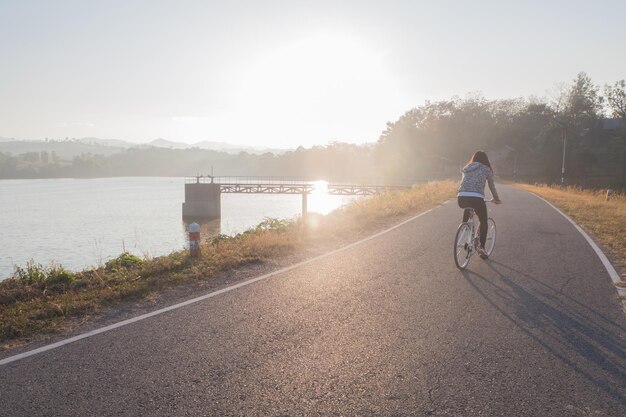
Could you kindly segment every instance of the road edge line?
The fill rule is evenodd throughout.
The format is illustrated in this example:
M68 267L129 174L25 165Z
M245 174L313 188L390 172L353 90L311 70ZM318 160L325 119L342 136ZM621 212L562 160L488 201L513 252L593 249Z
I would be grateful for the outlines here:
M525 190L550 206L573 225L585 239L592 248L602 263L610 277L613 284L624 282L620 278L619 274L606 255L585 230L580 226L571 218L554 205L542 197L530 191ZM626 301L620 297L626 296L626 289L613 285L618 295L618 300L621 301L622 307L622 311L626 314Z
M367 242L390 232L429 213L435 209L445 205L447 201L409 218L393 226L360 240L314 257L257 277L249 279L239 283L166 307L84 333L50 344L2 359L0 359L0 366L14 362L84 339L155 316L193 304L213 297L278 275L349 249Z

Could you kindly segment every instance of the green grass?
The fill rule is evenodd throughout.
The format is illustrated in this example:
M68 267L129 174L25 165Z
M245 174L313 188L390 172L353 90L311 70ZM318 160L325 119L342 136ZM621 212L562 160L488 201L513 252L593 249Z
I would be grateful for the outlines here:
M209 280L221 273L248 265L280 258L310 247L332 247L349 242L404 218L440 204L455 195L457 184L448 180L415 186L411 190L392 192L357 201L326 216L311 214L306 217L306 221L268 219L250 230L232 237L220 235L202 240L200 258L190 258L186 250L151 259L142 259L129 253L124 253L100 267L80 272L70 272L57 263L44 266L31 261L23 268L17 268L13 277L0 282L0 347L5 349L39 335L65 331L98 314L106 307L113 307L118 303L145 298L186 282Z

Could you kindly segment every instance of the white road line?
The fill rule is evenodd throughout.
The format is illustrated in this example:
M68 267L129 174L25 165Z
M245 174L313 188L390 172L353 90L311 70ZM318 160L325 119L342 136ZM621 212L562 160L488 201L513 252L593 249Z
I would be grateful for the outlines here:
M607 257L597 244L593 240L577 223L558 208L545 199L534 193L530 192L529 193L542 200L569 221L581 234L593 249L607 271L613 283L616 284L622 282L618 273ZM626 296L626 289L615 286L617 292L619 297ZM626 314L626 300L621 299L623 310Z
M434 209L429 209L398 224L380 232L356 242L292 265L264 275L247 280L242 282L195 298L148 313L88 332L25 352L0 360L0 366L4 365L75 342L87 338L121 327L161 314L184 307L233 290L249 285L258 281L264 280L286 272L299 267L333 255L340 252L347 250L388 233L432 211ZM446 201L437 207L439 207L447 203Z

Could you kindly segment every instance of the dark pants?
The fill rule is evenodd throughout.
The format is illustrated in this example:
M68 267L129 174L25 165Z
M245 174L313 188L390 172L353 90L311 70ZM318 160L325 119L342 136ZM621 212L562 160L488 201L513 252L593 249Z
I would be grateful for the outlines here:
M459 207L464 208L473 208L475 211L480 221L479 236L480 234L480 244L484 247L486 240L488 228L487 216L487 208L483 197L470 197L458 196L458 203ZM464 210L463 218L463 222L467 222L469 218L469 210Z

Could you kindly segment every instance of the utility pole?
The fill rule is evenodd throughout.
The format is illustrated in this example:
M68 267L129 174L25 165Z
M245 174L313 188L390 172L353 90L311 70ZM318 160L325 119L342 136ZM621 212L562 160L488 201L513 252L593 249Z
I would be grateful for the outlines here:
M560 188L561 190L564 186L565 176L565 165L566 151L567 131L567 127L565 123L556 119L554 120L557 125L563 129L563 152L562 159L561 178Z
M564 187L565 169L565 163L566 149L567 131L566 127L563 123L563 148L562 165L561 180L561 184L560 188L562 189Z

